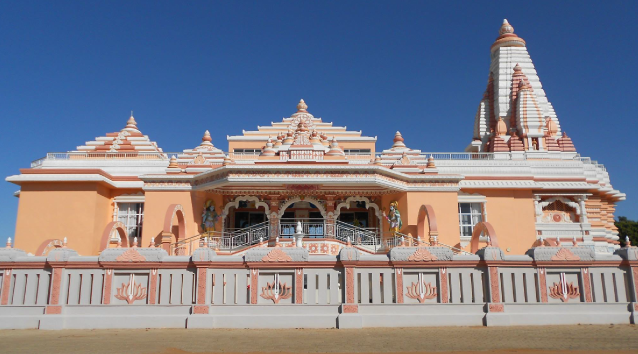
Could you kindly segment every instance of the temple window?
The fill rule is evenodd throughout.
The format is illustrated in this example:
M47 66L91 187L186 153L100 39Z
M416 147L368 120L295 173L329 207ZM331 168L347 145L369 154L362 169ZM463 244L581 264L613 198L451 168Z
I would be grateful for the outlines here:
M129 237L129 242L133 240L134 237L138 237L138 240L141 236L142 232L143 215L144 203L117 203L117 220L123 223L126 227L126 231Z
M368 154L372 153L371 152L371 149L344 149L344 153L347 155Z
M459 203L459 215L460 233L461 237L471 237L473 232L474 226L479 222L483 221L483 210L482 203Z
M259 154L261 153L261 149L233 149L233 152L236 153L254 154Z

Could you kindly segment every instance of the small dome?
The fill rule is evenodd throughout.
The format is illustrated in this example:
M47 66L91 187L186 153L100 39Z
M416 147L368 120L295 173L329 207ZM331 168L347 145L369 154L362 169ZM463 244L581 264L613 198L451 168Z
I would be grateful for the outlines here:
M303 99L301 99L297 106L298 112L307 112L308 105L307 107L307 105Z

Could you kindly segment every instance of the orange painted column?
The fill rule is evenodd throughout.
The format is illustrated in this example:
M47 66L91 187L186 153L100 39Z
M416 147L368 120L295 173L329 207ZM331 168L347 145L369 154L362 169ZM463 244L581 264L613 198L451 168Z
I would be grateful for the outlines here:
M148 296L148 303L151 304L156 304L157 292L157 291L158 269L151 269L150 278L150 282Z
M345 276L345 286L346 300L344 304L342 305L343 313L358 313L358 305L355 299L355 270L353 262L349 262L346 264L344 264Z
M105 271L105 275L103 289L103 295L102 304L106 305L110 304L111 294L112 285L113 273L113 269L106 269Z
M61 284L63 271L63 267L58 264L52 264L53 270L51 283L49 303L45 310L45 314L61 314L61 310L62 308L59 302L60 298Z
M207 271L208 267L207 264L198 264L198 261L195 265L197 270L197 285L196 304L193 308L193 314L209 314L209 307L206 303L207 277Z
M498 267L494 266L488 266L489 279L490 285L490 295L489 312L504 312L504 306L501 302L500 285L499 278Z
M583 281L584 293L586 302L592 302L591 277L590 279L590 277L588 268L582 268L581 270L581 274Z
M12 272L12 269L5 269L4 272L2 284L2 291L0 297L0 305L8 305L8 303L10 288Z
M396 291L396 303L404 303L404 299L403 280L403 268L395 268Z
M540 299L542 303L547 303L548 301L547 287L546 276L546 268L543 267L539 267L537 271L538 271L539 281L539 291L541 299Z
M250 277L251 281L250 288L250 303L253 304L257 304L258 298L258 286L259 270L256 268L252 268L254 269L250 269Z
M440 289L441 303L448 303L449 295L448 283L447 268L442 267L439 269L440 283Z
M296 268L295 271L295 303L298 304L303 304L303 299L304 277L304 273L303 268Z

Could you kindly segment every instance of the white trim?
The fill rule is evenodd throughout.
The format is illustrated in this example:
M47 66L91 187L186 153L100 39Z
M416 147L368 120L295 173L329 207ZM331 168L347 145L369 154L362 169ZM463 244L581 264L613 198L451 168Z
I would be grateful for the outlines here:
M366 209L373 208L375 211L375 215L378 219L378 228L381 229L382 227L382 219L383 221L382 211L376 203L370 201L367 197L359 196L354 196L348 198L343 202L337 205L335 209L334 215L334 219L337 220L340 213L341 208L346 207L346 209L350 209L350 203L354 201L364 201L366 204Z
M256 207L264 206L267 219L270 219L270 212L268 204L262 201L260 201L258 197L254 196L237 196L235 200L226 204L222 213L221 216L222 221L224 221L229 212L230 208L234 206L236 209L238 206L240 201L254 201Z
M280 207L278 214L278 218L281 219L286 209L296 202L302 202L300 201L308 202L314 204L318 208L324 219L328 216L324 206L318 199L308 196L303 198L296 196L286 200Z

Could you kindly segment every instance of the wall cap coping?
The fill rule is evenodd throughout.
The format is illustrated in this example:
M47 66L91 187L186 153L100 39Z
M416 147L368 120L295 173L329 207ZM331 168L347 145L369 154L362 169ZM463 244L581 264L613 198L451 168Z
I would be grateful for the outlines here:
M46 261L50 263L53 262L67 262L72 257L76 257L80 255L74 250L67 248L57 248L52 250L51 250L47 256Z
M246 262L282 263L293 262L308 262L309 254L307 249L296 247L288 247L284 248L278 247L256 247L248 250L245 255L244 258Z
M9 248L0 248L0 262L16 262L18 258L27 257L27 255L25 251L19 249Z
M432 247L427 246L423 247L395 247L390 250L389 255L391 262L416 262L439 261L449 261L453 260L454 254L452 250L446 247Z
M620 256L623 260L636 261L638 260L638 247L624 247L615 251L614 255Z
M131 263L154 262L161 262L169 255L164 249L158 248L109 248L111 249L106 249L101 252L98 258L98 262L114 262ZM187 257L187 261L191 258Z
M535 261L594 261L597 257L593 248L578 246L546 246L542 247L535 247L527 251L527 255L531 257Z

